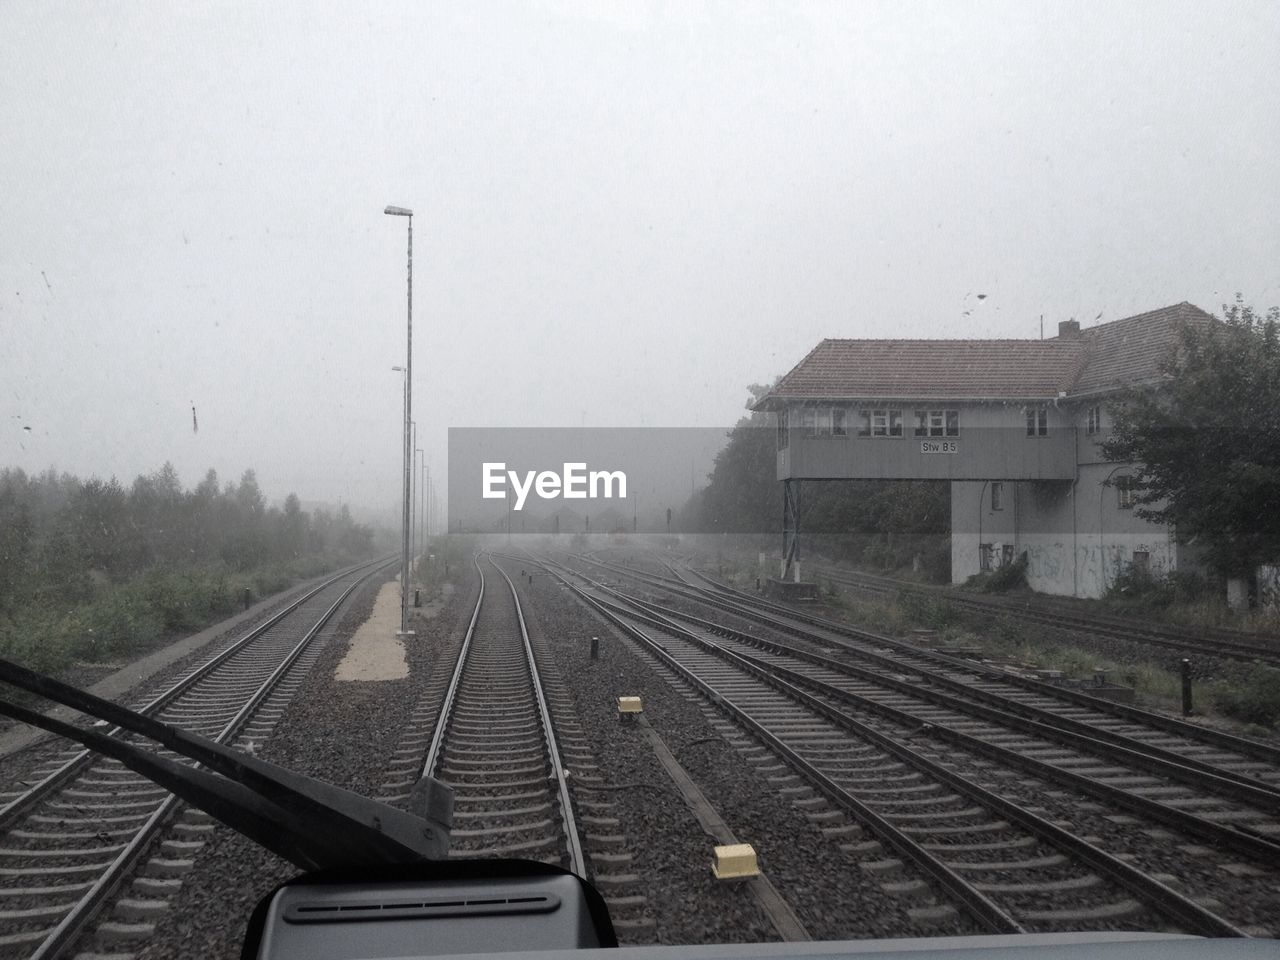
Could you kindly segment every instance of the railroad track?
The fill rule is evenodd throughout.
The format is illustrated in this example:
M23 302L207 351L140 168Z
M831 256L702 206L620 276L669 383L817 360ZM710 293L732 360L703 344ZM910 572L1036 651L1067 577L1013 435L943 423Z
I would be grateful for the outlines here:
M444 646L389 763L378 797L385 803L409 807L414 784L432 772L455 789L455 819L451 857L516 856L564 865L592 881L608 904L614 928L624 943L652 942L656 925L612 805L612 789L600 778L592 749L549 651L528 625L511 575L487 560L490 577L485 577L478 557L474 563L480 587L466 629ZM540 685L551 728L542 723L543 709L532 719L535 682ZM549 743L545 732L553 727L558 760L535 746ZM567 824L557 815L564 809L581 811L581 817ZM576 827L579 840L576 864L567 833ZM521 677L523 663L539 666L536 676ZM484 776L486 770L511 771L498 778ZM494 669L503 679L502 690L496 688ZM508 722L520 716L519 731ZM461 706L464 688L468 703Z
M1144 831L1129 855L1162 857L1144 850L1158 837L1172 853L1171 871L1184 856L1169 829L1176 830L1198 861L1197 871L1212 863L1221 871L1223 885L1241 887L1246 899L1232 904L1240 928L1253 933L1272 933L1262 922L1276 910L1275 864L1280 862L1280 790L1274 766L1269 783L1249 774L1189 760L1148 743L1125 745L1118 734L1107 742L1085 735L1094 731L1077 721L1052 724L978 705L924 683L924 678L855 667L826 655L729 628L680 611L621 595L596 583L594 601L633 635L645 631L661 634L662 655L675 658L690 675L709 677L708 696L727 698L736 710L762 710L764 718L786 716L791 725L811 722L790 719L800 703L831 724L864 737L869 731L882 738L880 746L919 771L919 761L904 744L922 747L942 759L943 769L967 768L963 784L949 783L956 795L967 795L968 785L985 780L1001 800L1009 783L1036 783L1036 790L1020 790L1037 806L1037 793L1063 786L1080 798L1067 806L1079 805L1101 812L1107 822L1138 824L1132 832ZM1141 903L1168 919L1166 894L1154 887L1130 902L1106 901L1065 911L1073 922L1094 925L1120 919L1128 911L1142 916ZM1044 886L1075 902L1085 880L1047 880ZM1043 824L1017 820L1044 842ZM974 809L994 810L991 798L974 797ZM748 676L771 691L772 702L747 681ZM1074 829L1077 837L1098 829L1098 822ZM1052 923L1045 911L1031 910L1032 920ZM1059 837L1050 839L1064 858L1070 854ZM1083 853L1098 875L1095 849ZM1005 808L1004 819L1012 823L1023 814ZM1034 880L1020 885L1027 894L1040 885ZM783 744L799 751L811 743L786 744L784 724ZM1003 777L1035 778L1031 780L994 780L992 771ZM1272 879L1240 884L1240 877ZM1136 887L1120 878L1120 886L1137 893ZM725 670L735 670L732 681L723 681ZM818 727L818 742L831 731ZM1225 757L1255 768L1248 759Z
M1070 689L834 621L727 587L696 571L671 569L672 576L656 575L592 559L587 561L689 602L727 613L742 625L800 639L814 651L866 664L883 675L896 674L922 679L928 686L952 693L972 702L975 717L981 704L1064 729L1065 734L1082 735L1246 782L1261 780L1280 787L1280 748L1087 694L1084 690Z
M1128 642L1156 648L1175 656L1210 657L1280 664L1280 637L1253 634L1219 628L1190 629L1147 623L1124 617L1084 613L1070 604L1041 597L1031 600L1008 597L967 595L959 592L853 571L809 565L819 579L876 595L895 595L902 591L937 598L962 610L989 615L1005 615L1018 620L1086 634L1091 637Z
M480 582L478 599L420 772L445 782L455 791L454 820L449 853L451 858L516 857L554 862L585 878L587 868L555 731L514 582L492 560L473 560Z
M118 763L86 750L66 750L38 766L18 785L0 796L0 956L44 958L67 956L142 862L181 805L173 795ZM216 654L139 709L145 716L251 751L271 731L321 650L313 641L356 587L388 565L383 559L351 568L325 581ZM96 945L115 953L136 951L154 931L154 919L165 910L208 826L208 818L196 810L174 828L178 838L165 840L158 855L150 858L124 898L115 903L115 913L97 927ZM169 750L158 754L183 761Z

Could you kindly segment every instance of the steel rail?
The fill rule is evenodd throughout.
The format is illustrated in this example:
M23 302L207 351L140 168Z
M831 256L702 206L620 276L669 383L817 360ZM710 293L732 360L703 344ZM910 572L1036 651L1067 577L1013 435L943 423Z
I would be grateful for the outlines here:
M667 617L689 622L708 632L782 656L789 656L962 713L1073 747L1085 744L1090 752L1197 787L1213 790L1235 799L1245 800L1269 811L1280 814L1280 787L1150 744L984 690L940 674L920 672L930 685L923 685L777 641L749 634L677 609L614 591L623 600ZM865 658L893 670L902 670L902 662L870 653Z
M1026 929L1001 907L966 881L949 866L910 839L887 820L838 784L742 709L672 657L661 644L627 623L601 603L560 575L555 573L580 599L634 639L719 708L782 756L825 796L868 828L876 837L913 863L964 907L989 931L1003 933L1026 933Z
M556 802L560 808L569 870L585 878L587 865L573 812L571 796L553 725L516 588L510 577L490 557L488 561L508 583L521 635L521 642L542 730L546 754L556 785ZM422 770L422 776L433 776L442 759L448 730L458 699L458 692L461 686L486 591L486 579L480 561L482 555L476 554L473 560L480 582L476 603L437 719L430 746Z
M100 875L82 897L50 932L30 956L30 960L51 960L59 955L62 949L75 940L127 876L128 872L148 847L154 835L167 820L180 801L169 793L125 847ZM299 656L353 591L383 567L377 567L350 584L262 684L257 689L246 704L213 740L222 744L235 734L262 701L280 681ZM324 584L330 585L342 575Z
M472 559L480 580L478 595L456 663L437 718L431 742L419 778L432 776L439 761L445 735L456 701L456 695L464 669L485 593L485 579L477 555Z
M1055 781L1157 821L1268 863L1280 861L1280 842L1216 823L1148 798L1141 797L1094 779L1017 752L935 721L929 721L931 734L969 750L986 755L1008 765L1019 767L1038 777ZM683 638L740 665L750 664L753 672L782 678L792 684L810 687L824 696L845 702L908 726L924 722L911 713L842 689L819 679L807 676L785 666L730 650L689 632L665 617L648 617L653 625L668 631L676 631Z
M569 870L581 877L586 877L587 867L572 808L572 802L565 770L554 731L554 726L537 667L522 608L516 587L508 574L491 557L489 561L508 583L515 606L528 666L530 671L549 756L557 785L557 793L566 835L569 857Z
M731 600L720 601L715 604L765 623L768 619L761 613L752 611L751 606L775 611L778 615L807 623L852 639L878 644L955 669L978 673L1049 697L1110 714L1119 718L1148 725L1275 764L1280 764L1280 750L1268 744L1222 732L1131 706L1037 680L1010 674L978 662L915 646L907 642L867 631L758 599L740 591L717 584L714 588L740 600L737 605ZM779 628L800 635L794 626L779 623ZM690 571L714 585L715 580L697 571Z
M157 713L197 682L202 679L320 592L344 577L382 561L374 560L347 568L318 585L250 631L211 659L197 667L139 709L138 713L147 716ZM77 752L62 765L33 785L29 789L0 808L0 831L8 829L17 820L65 782L79 773L92 757L93 751L85 749ZM122 729L116 726L107 731L106 736L118 736Z
M901 590L939 597L969 609L1007 613L1017 618L1056 625L1071 624L1069 628L1086 630L1127 641L1164 647L1197 654L1280 662L1280 637L1273 634L1254 635L1243 631L1209 627L1199 631L1173 625L1150 625L1128 618L1069 609L1051 600L1039 599L1034 603L1019 603L1009 598L959 595L941 588L857 572L817 566L822 577L832 582L879 593ZM1205 649L1201 646L1207 642L1217 649Z
M835 644L861 657L872 658L875 653L848 644L843 638L892 650L955 670L977 674L1051 698L1182 736L1274 764L1280 764L1280 749L1261 742L1225 733L1138 708L1035 680L1010 674L978 662L919 647L910 643L776 604L724 586L698 571L689 571L711 584L716 592L683 584L677 587L673 581L590 558L582 559L645 580L694 600L761 623L792 635L824 644ZM837 635L817 637L800 625L807 624Z
M763 727L673 658L659 643L625 621L624 616L635 618L680 637L729 661L757 679L854 734L865 739L918 770L944 782L962 794L1000 813L1054 846L1089 865L1135 895L1152 908L1198 933L1220 936L1246 936L1239 928L1137 869L1066 830L926 758L914 750L806 692L776 673L776 664L762 664L692 634L683 629L593 598L563 578L573 591L622 629L643 643L665 663L704 692L717 706L739 719L746 716L749 728L758 733ZM886 839L894 848L921 862L907 851L914 843L888 824L889 835ZM781 742L771 735L770 745ZM960 884L968 886L967 882L955 875ZM938 861L950 873L950 868Z

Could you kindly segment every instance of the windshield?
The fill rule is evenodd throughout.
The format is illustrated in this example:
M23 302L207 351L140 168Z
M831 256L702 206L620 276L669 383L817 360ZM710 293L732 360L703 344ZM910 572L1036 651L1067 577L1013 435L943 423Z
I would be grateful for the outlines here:
M424 777L452 788L449 856L536 858L587 875L604 897L623 945L1105 931L1265 936L1280 935L1280 404L1277 63L1280 17L1272 4L647 3L115 6L6 2L0 16L0 656L346 790L444 822ZM0 946L22 955L236 956L253 904L298 868L128 770L24 723L4 721L0 745ZM0 698L41 711L51 704L7 687Z

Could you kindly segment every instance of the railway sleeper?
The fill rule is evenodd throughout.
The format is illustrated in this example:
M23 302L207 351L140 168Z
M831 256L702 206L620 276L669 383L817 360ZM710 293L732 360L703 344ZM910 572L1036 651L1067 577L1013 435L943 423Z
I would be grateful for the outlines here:
M13 830L8 833L9 837L38 842L71 842L100 840L107 837L132 837L137 831L131 827L110 829L104 828L76 831L62 830L37 831L25 830Z
M19 899L39 897L44 898L87 891L93 885L89 880L65 885L51 886L8 887L0 887L0 899L7 898Z
M109 921L98 925L94 935L95 946L100 950L110 950L142 944L154 934L155 924L143 922L127 922Z
M454 811L454 820L465 819L491 818L495 816L514 817L550 813L553 808L551 801L529 806L514 808L510 808L497 812L490 809L485 809L470 811Z
M977 882L972 885L977 889L989 893L1051 893L1072 891L1091 888L1103 882L1097 874L1089 873L1075 877L1055 880L1031 881L1025 880L1015 883Z

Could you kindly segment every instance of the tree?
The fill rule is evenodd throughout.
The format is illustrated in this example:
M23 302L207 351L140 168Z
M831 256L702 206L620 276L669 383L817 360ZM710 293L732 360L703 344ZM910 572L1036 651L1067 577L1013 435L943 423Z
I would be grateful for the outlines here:
M751 414L741 419L728 434L728 443L717 455L709 483L695 504L688 505L685 512L697 514L686 518L686 524L704 532L778 532L781 528L781 489L776 477L776 429L769 414L752 409L771 389L768 385L752 384L747 387L752 397L746 404Z
M255 471L251 469L246 469L243 474L238 488L236 492L236 500L242 510L249 514L256 515L261 514L265 508L265 502L257 481Z
M0 615L17 605L18 595L29 574L28 566L33 550L34 530L28 505L19 499L5 474L0 473Z
M129 523L129 498L114 476L108 483L93 477L83 484L74 507L73 517L86 561L90 567L115 575L125 572L130 559L123 548Z
M277 549L284 558L292 559L304 553L307 531L307 514L301 510L299 498L292 492L286 497L281 524L280 536Z
M1109 407L1114 423L1113 437L1104 444L1104 453L1110 460L1136 463L1133 482L1139 516L1173 526L1180 541L1203 545L1207 562L1223 576L1248 576L1262 563L1280 561L1280 308L1274 307L1261 317L1237 295L1235 304L1225 305L1223 321L1199 326L1185 325L1180 331L1178 349L1162 370L1164 377L1157 385L1131 390Z
M701 532L778 534L782 521L782 486L777 479L777 437L775 416L753 409L772 387L754 383L747 388L752 396L746 406L753 411L729 432L727 445L717 454L708 486L684 505L682 528ZM950 491L946 481L891 480L829 480L803 483L801 528L808 534L823 535L864 534L886 539L898 534L947 535L950 527Z
M209 502L215 501L219 495L219 479L215 469L209 467L204 478L195 489L195 496L202 501Z

